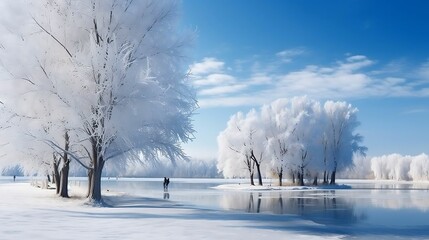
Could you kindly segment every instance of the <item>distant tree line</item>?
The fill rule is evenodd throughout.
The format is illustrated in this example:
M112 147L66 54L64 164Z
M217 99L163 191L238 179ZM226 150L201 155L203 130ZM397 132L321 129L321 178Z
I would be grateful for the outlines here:
M402 180L425 181L429 181L429 156L423 153L415 156L395 154L386 155L375 157L371 159L371 169L374 174L374 178L380 180Z
M204 160L192 159L174 164L168 159L165 157L153 162L147 162L145 165L138 162L134 163L129 163L125 166L110 164L111 162L107 163L102 175L104 177L133 177L154 178L158 178L164 176L168 176L174 178L219 178L224 177L217 171L217 163L215 159L209 160ZM36 173L24 172L24 169L19 165L14 165L12 166L0 166L0 176L24 176L29 175L31 176ZM69 177L83 177L87 176L87 172L76 163L71 161ZM50 179L53 180L52 176L51 174ZM48 176L40 176L46 178Z

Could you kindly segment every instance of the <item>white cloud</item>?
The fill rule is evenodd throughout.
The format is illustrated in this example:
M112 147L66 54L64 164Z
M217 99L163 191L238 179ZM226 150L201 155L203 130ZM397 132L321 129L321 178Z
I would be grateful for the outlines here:
M421 78L425 81L429 81L429 59L421 65L418 70L418 73Z
M306 52L305 48L301 47L299 47L297 48L287 49L280 52L276 53L277 56L282 57L287 57L285 58L293 57L305 54Z
M405 59L396 59L389 62L385 65L383 66L379 69L372 71L371 74L380 74L378 75L385 74L399 74L402 72L407 71L405 70L406 66L406 62Z
M359 55L355 56L347 57L346 62L338 62L339 66L337 67L338 71L343 71L350 72L362 69L362 68L370 66L374 64L374 61L373 61L369 59L365 56Z
M246 88L247 86L243 84L238 84L236 85L220 86L212 88L201 90L199 93L199 95L203 96L212 95L218 95L235 93L240 91Z
M429 87L425 87L427 88L422 88L419 92L421 97L422 96L427 96L425 97L429 96Z
M196 75L206 74L213 73L221 72L223 70L225 63L216 59L217 58L204 58L202 62L198 62L193 64L190 66L191 74Z
M202 86L215 85L226 84L230 84L235 82L235 78L232 76L227 74L215 73L204 77L205 78L196 79L193 81L194 85L198 87Z
M369 84L370 80L369 76L357 71L371 65L372 61L362 56L348 57L346 62L339 62L335 67L321 67L310 65L299 71L288 73L279 77L280 81L277 87L288 89L289 92L295 92L298 94L308 94L310 93L315 94L320 93L325 94L332 91L347 92L359 91L367 85Z
M294 57L301 56L299 55L304 55L306 52L305 48L300 47L298 48L288 49L281 51L277 53L276 54L277 57L281 58L283 62L287 63L292 61Z
M307 95L313 98L348 98L379 97L383 96L396 97L410 96L417 97L429 96L429 87L427 82L415 80L425 76L429 76L429 61L415 69L413 78L409 77L408 73L403 71L399 72L385 71L386 66L377 66L377 62L363 55L353 55L329 65L309 65L294 71L287 71L280 65L273 67L272 61L267 61L269 66L264 66L258 61L259 66L256 72L252 66L252 62L248 62L248 76L243 75L241 71L237 72L231 71L227 74L223 72L206 74L193 82L198 89L199 103L201 107L231 106L245 106L260 105L282 97L291 97L301 95ZM228 68L224 65L221 70ZM284 56L290 53L284 52Z
M240 106L246 106L261 105L261 103L266 103L268 98L260 95L253 96L245 95L238 95L236 96L221 97L215 98L203 98L199 99L199 106L202 108L216 107L223 106L229 107Z
M407 115L410 114L416 114L425 113L429 111L429 109L425 108L415 108L417 109L413 109L405 111L402 113Z
M256 85L261 85L268 84L272 83L272 78L269 76L264 74L258 73L260 74L256 74L250 77L249 82L249 84Z
M355 56L351 56L347 58L347 61L350 62L355 62L366 61L369 59L366 56L362 55L353 55Z

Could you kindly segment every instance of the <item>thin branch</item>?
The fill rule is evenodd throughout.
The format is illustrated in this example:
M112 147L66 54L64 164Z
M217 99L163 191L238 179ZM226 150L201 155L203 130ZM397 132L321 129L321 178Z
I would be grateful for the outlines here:
M105 155L105 161L109 161L108 160L121 155L126 153L134 149L134 148L131 147L127 149L122 151L117 151L116 153L112 153L112 154L106 157Z
M39 60L38 59L39 66L42 70L47 79L50 79L49 76L46 71L42 64L41 64Z
M60 41L51 33L47 30L32 16L32 18L34 21L43 31L54 39L67 53L70 57L71 58L73 58L72 54L70 52L64 44Z
M128 2L124 10L124 12L128 12L127 11L131 5L134 1L135 0L132 0Z
M46 140L41 140L43 141L53 148L55 151L55 148L57 148L64 152L68 154L74 159L83 167L88 170L92 170L93 169L87 166L82 162L81 163L80 159L75 156L72 152L68 151L67 151L63 148L57 145L57 144L50 140L44 139Z
M35 83L28 78L27 78L21 77L23 78L19 78L26 81L32 84L33 85L37 85Z
M91 162L93 162L93 159L89 151L86 147L87 146L81 145L86 152Z

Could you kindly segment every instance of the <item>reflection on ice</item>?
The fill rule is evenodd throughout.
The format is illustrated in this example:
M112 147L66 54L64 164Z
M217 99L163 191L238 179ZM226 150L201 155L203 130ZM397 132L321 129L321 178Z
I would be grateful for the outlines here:
M347 184L353 189L330 190L326 189L286 190L221 190L212 188L222 184L238 185L238 180L200 179L172 179L168 192L164 192L162 179L116 179L104 181L102 185L104 190L109 189L113 191L124 192L128 194L179 202L183 204L192 205L204 208L258 214L289 215L330 227L339 226L354 230L356 226L367 231L378 225L377 229L387 226L401 227L407 229L417 226L423 227L429 220L429 189L429 183L418 183L382 181L341 181L341 184ZM85 181L74 181L70 183L80 186L85 186Z
M429 210L429 206L428 195L429 191L419 190L372 190L372 194L381 197L371 199L371 204L376 207L383 208L400 210L398 209L417 209L425 212Z
M169 199L170 198L170 194L168 192L164 192L163 197L163 199Z
M253 212L260 213L261 203L262 202L261 198L262 194L260 193L258 193L256 208L255 206L255 202L253 196L254 195L251 191L250 195L250 199L249 197L248 203L247 212Z
M330 191L323 191L321 195L320 192L302 191L274 192L250 192L223 195L221 202L222 208L237 211L243 211L251 213L259 213L288 214L297 215L305 219L327 224L329 223L336 224L353 224L364 218L364 215L356 215L354 208L354 203L336 195L335 190Z

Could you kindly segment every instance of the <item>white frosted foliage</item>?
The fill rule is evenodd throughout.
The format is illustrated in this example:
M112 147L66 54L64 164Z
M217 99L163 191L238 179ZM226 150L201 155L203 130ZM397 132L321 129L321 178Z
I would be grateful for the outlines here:
M178 31L178 2L173 0L150 0L138 1L94 0L58 1L44 0L36 1L19 0L0 2L0 34L0 84L4 87L0 90L1 112L7 116L1 125L10 124L11 136L17 136L13 140L1 133L1 141L19 147L0 148L7 156L2 161L23 160L24 168L32 168L34 164L49 169L53 151L63 152L65 131L71 136L69 154L100 178L105 161L124 166L128 160L145 160L153 161L163 155L171 160L187 158L179 143L192 139L193 127L190 119L196 107L195 95L186 78L187 73L186 50L190 37ZM48 144L44 148L34 141Z
M352 166L354 154L364 154L366 149L358 144L362 141L361 135L354 133L359 123L357 119L357 109L344 102L327 101L324 104L304 96L287 99L279 99L258 109L252 109L246 115L240 112L233 115L228 122L226 129L219 134L218 139L219 152L218 157L218 169L227 177L247 177L249 172L245 164L246 151L253 149L262 155L264 160L261 165L266 177L285 177L291 174L302 173L307 177L322 176L324 171L331 172L339 171ZM248 142L250 134L252 138L252 143Z
M371 170L373 171L375 179L403 180L424 181L429 180L429 156L423 153L415 156L396 154L385 155L378 157L373 157L371 160Z

